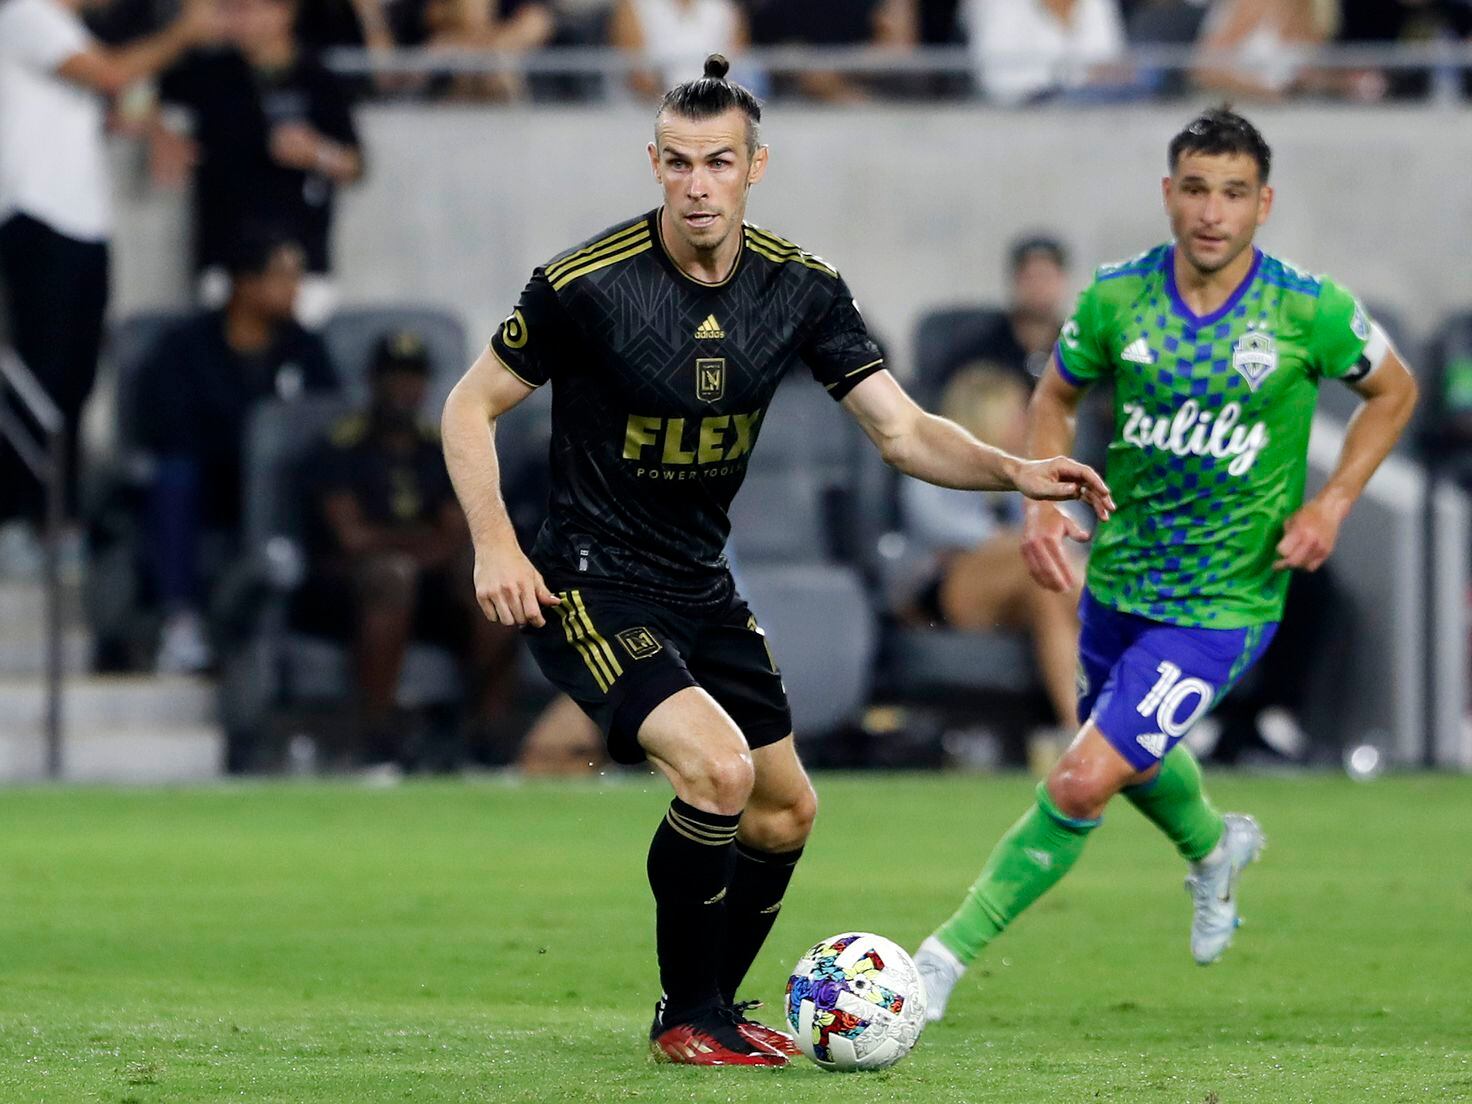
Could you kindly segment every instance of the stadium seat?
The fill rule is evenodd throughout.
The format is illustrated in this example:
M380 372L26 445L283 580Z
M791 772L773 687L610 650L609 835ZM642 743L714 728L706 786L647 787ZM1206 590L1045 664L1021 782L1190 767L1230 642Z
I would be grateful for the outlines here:
M287 621L288 598L301 579L305 566L300 540L304 520L297 478L300 462L331 424L354 406L344 398L314 396L288 403L273 401L261 404L253 414L247 433L244 485L245 511L242 546L246 560L227 586L243 630L238 641L225 653L220 688L220 712L229 736L232 770L258 765L255 750L275 710L342 705L351 695L351 663L348 648L340 642L296 632ZM412 707L457 702L464 692L457 661L443 648L417 643L408 649L398 688L399 704Z
M982 306L951 306L931 310L922 315L916 323L913 336L913 376L910 386L916 400L933 410L950 372L966 359L978 340L1002 319L1004 312L998 308Z
M375 343L388 332L412 328L423 337L428 350L432 374L426 408L426 415L436 422L446 397L470 363L464 326L456 316L444 310L428 306L377 305L343 308L334 313L323 328L322 336L346 393L356 402L367 400L369 363Z
M1426 429L1424 440L1429 456L1438 461L1444 471L1466 486L1472 483L1472 311L1449 316L1440 326L1430 343L1423 372L1422 420Z
M760 625L767 632L790 699L795 730L803 740L822 736L854 721L869 701L877 643L874 618L857 572L839 566L820 564L754 564L741 567L746 597Z

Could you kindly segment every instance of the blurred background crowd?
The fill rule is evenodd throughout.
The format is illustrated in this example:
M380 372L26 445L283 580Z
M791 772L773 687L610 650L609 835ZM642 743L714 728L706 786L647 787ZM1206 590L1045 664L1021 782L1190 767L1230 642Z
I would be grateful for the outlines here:
M396 157L363 141L355 115L377 104L649 103L716 49L735 58L734 75L770 101L860 105L966 102L1005 107L1123 103L1212 94L1247 106L1288 100L1455 103L1472 94L1472 0L185 0L121 0L93 9L62 0L0 0L0 247L9 347L58 408L68 450L50 482L61 503L47 528L46 469L17 444L0 444L0 584L21 586L41 575L46 536L79 603L88 670L211 677L231 770L522 764L526 770L593 770L602 752L579 712L546 692L511 634L481 618L470 592L467 537L434 436L438 405L481 339L454 310L416 302L363 308L344 303L334 263L333 217L341 195ZM1028 584L1018 553L1016 502L899 482L875 469L836 410L783 394L763 430L770 467L752 469L761 515L806 517L807 552L738 507L733 560L757 582L767 561L813 558L852 579L874 634L858 694L815 721L835 735L814 758L837 762L1000 764L1048 754L1072 729L1074 604ZM902 360L916 396L989 440L1018 450L1026 401L1092 259L1075 263L1066 235L1016 222L1006 255L976 261L1002 270L997 301L935 305L918 320ZM1303 731L1304 696L1354 616L1331 571L1296 581L1286 624L1261 672L1200 737L1220 757L1303 758L1335 751ZM104 128L145 148L150 186L187 194L189 292L162 310L110 312L112 215ZM1439 380L1411 451L1445 460L1472 443L1472 341L1464 318L1408 359ZM528 540L545 506L547 403L538 399L499 440L512 515ZM1097 395L1081 430L1081 451L1097 464L1110 434L1108 395ZM11 439L45 430L36 409L10 406ZM834 443L820 455L806 441L820 425ZM99 363L106 365L106 397L91 402ZM1322 49L1396 44L1401 54ZM793 491L795 465L814 475L811 489ZM1375 313L1403 332L1390 305Z

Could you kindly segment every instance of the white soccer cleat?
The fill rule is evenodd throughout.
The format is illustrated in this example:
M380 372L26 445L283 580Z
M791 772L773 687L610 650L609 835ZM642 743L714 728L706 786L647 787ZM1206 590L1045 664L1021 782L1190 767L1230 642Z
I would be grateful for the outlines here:
M1194 865L1185 884L1193 899L1194 910L1190 946L1193 958L1199 965L1210 965L1220 957L1230 944L1240 921L1237 908L1236 883L1243 869L1259 857L1266 844L1265 836L1254 819L1246 814L1225 814L1225 831L1221 841L1211 855Z
M933 935L925 939L913 956L913 961L919 973L924 986L926 1003L926 1021L932 1023L942 1020L951 992L964 973L966 968L955 955Z

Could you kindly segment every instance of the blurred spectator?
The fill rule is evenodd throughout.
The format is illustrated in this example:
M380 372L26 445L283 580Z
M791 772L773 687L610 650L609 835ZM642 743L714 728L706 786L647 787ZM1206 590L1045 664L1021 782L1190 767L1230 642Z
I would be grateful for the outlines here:
M1065 594L1044 590L1033 582L1021 556L1021 501L1014 495L951 490L907 478L901 482L900 497L903 531L925 557L900 604L900 615L911 623L974 631L1021 630L1030 636L1045 689L1061 729L1071 732L1076 726L1075 687L1078 590ZM1018 455L1024 452L1029 385L1012 370L977 361L956 371L943 393L939 411L988 443Z
M920 41L920 12L917 0L813 0L798 5L785 0L753 0L753 40L764 46L806 45L815 46L873 46L900 49L913 48ZM834 71L818 70L801 73L777 83L777 88L791 87L804 96L829 102L856 102L867 98L874 82Z
M333 391L337 381L322 341L296 323L292 312L304 269L303 251L295 243L265 235L247 235L236 247L229 263L231 290L224 309L204 312L164 336L139 368L136 420L141 444L156 457L157 471L149 502L153 579L165 617L157 660L158 669L175 673L207 669L212 658L200 612L208 589L201 552L206 539L228 550L237 542L241 515L242 450L248 413L255 402L268 397L293 398L306 391ZM229 552L215 556L217 570Z
M966 0L964 12L971 47L985 95L999 103L1016 105L1110 80L1107 65L1120 59L1125 47L1123 24L1117 0Z
M468 529L454 495L436 432L419 419L427 391L429 361L421 338L410 330L384 336L374 353L369 407L340 421L303 467L308 521L309 577L296 596L293 622L308 632L348 638L353 642L358 686L360 755L370 764L402 760L406 726L396 707L396 691L406 650L412 638L443 644L463 658L475 696L475 726L486 730L503 718L515 680L516 628L491 623L479 608L471 585L472 565Z
M1342 0L1342 16L1339 33L1340 42L1360 44L1383 44L1450 39L1472 40L1472 4L1465 0ZM1432 85L1431 75L1423 71L1373 71L1361 75L1363 80L1377 82L1384 94L1396 98L1425 96ZM1463 73L1463 92L1472 96L1472 73Z
M444 0L424 0L421 12L422 44L433 50L454 51L478 50L512 54L518 54L543 47L551 41L556 30L555 14L550 4L540 0ZM522 92L523 83L519 74L501 72L455 74L433 83L432 92L449 99L502 101L518 98Z
M243 225L277 226L303 246L309 275L297 306L301 316L313 324L322 321L331 308L330 232L336 188L359 179L364 167L358 137L342 83L294 39L296 0L220 0L226 15L227 47L191 54L162 77L159 92L164 108L154 132L154 173L161 183L180 183L193 168L193 259L206 305L222 302L227 289L222 268Z
M171 64L181 53L216 33L216 20L208 0L190 0L177 20L158 34L116 48L99 44L80 20L81 0L7 0L0 4L0 270L7 292L11 339L18 354L65 415L67 431L68 514L74 512L80 413L94 382L108 292L108 242L112 228L111 193L103 137L105 99ZM23 572L40 562L32 525L42 514L43 497L14 450L0 441L0 522L14 519L0 539L0 557Z
M613 10L610 31L611 45L628 52L642 54L653 68L631 73L630 84L638 94L655 98L674 85L702 74L705 56L714 52L732 57L746 47L749 37L746 15L734 0L618 0Z
M973 342L957 347L950 363L942 367L940 378L930 382L941 386L955 368L968 361L984 360L1015 375L1030 388L1046 367L1066 313L1068 290L1068 252L1058 239L1040 233L1016 239L1009 251L1010 296L1005 314L999 314L991 325L976 335Z
M1295 91L1336 91L1337 74L1317 74L1307 64L1304 52L1326 41L1337 19L1337 7L1319 0L1214 0L1204 21L1198 41L1202 52L1233 57L1234 63L1222 64L1207 58L1192 69L1192 82L1199 88L1234 96L1247 96L1264 100L1277 100Z

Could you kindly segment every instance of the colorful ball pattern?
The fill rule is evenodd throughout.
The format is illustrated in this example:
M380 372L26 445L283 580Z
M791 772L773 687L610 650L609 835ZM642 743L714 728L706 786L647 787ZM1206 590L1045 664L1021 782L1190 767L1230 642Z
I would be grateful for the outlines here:
M925 997L922 981L910 956L894 942L871 933L845 933L822 941L807 952L797 964L788 982L785 1009L788 1023L802 1052L824 1069L839 1071L882 1069L900 1060L914 1045L925 1023Z

